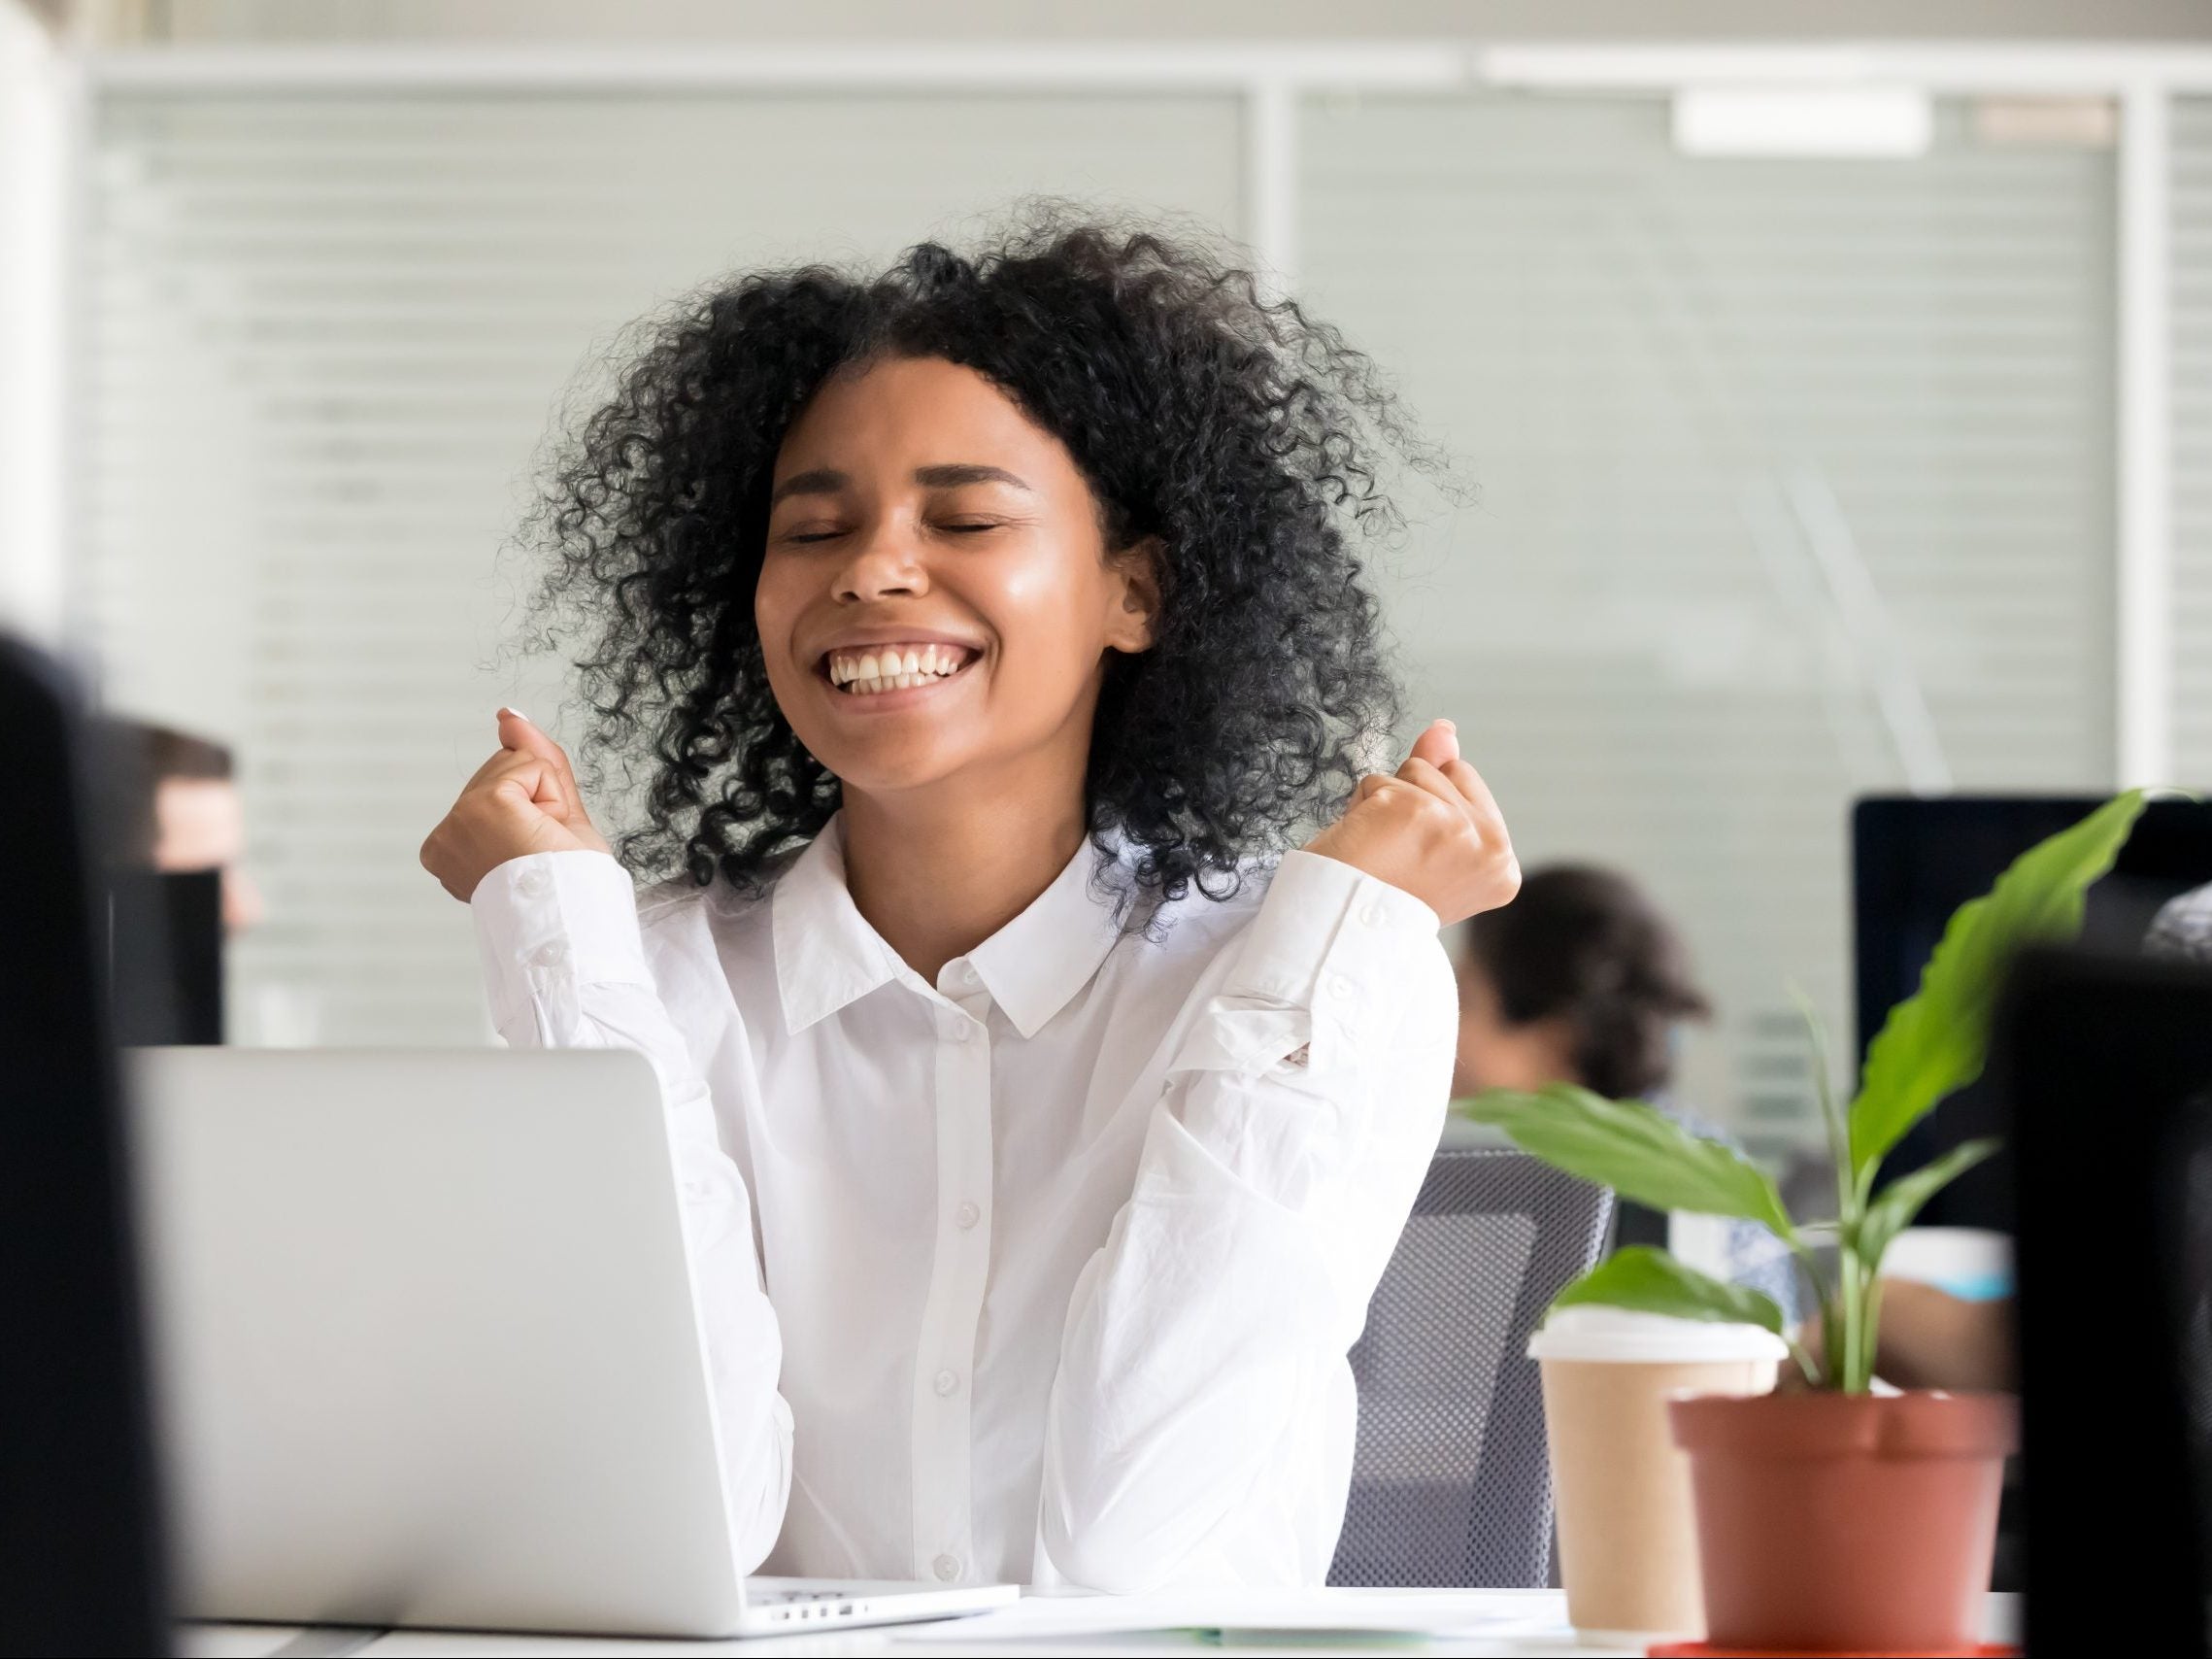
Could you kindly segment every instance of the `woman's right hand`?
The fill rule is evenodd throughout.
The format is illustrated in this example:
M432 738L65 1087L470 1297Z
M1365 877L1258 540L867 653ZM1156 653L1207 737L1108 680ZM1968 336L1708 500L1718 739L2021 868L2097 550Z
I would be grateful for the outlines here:
M453 897L467 902L484 877L499 864L530 854L559 851L612 851L588 819L569 761L562 749L517 711L503 708L497 717L501 749L471 778L447 815L432 830L420 848L420 863Z

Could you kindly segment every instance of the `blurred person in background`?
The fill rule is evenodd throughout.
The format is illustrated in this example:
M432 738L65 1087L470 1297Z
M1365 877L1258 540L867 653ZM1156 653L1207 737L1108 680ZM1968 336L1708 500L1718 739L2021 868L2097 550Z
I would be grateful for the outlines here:
M1473 917L1461 931L1454 956L1461 1004L1454 1088L1456 1099L1494 1088L1533 1093L1554 1082L1569 1082L1613 1100L1637 1100L1653 1105L1697 1135L1725 1141L1727 1137L1685 1109L1671 1095L1680 1026L1711 1018L1711 1003L1696 982L1687 949L1674 926L1628 877L1600 866L1561 864L1529 871L1513 904ZM1731 1221L1714 1235L1724 1259L1695 1264L1774 1297L1789 1317L1796 1317L1802 1290L1784 1246L1756 1223ZM1664 1244L1669 1237L1666 1216L1625 1202L1618 1208L1617 1243Z
M241 865L246 844L244 812L230 750L215 741L161 725L137 722L117 722L117 738L136 758L136 775L147 795L135 817L150 866L159 873L219 872L223 931L234 935L256 926L264 914L262 896Z
M113 839L104 858L113 1016L117 1039L127 1045L220 1043L226 1034L224 942L262 919L261 896L240 866L245 847L244 816L229 751L211 740L157 724L111 718L99 724L94 776Z

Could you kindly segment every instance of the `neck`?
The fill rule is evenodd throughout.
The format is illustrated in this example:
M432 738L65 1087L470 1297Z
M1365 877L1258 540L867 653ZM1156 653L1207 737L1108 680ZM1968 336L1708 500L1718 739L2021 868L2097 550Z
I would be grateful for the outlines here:
M844 801L847 883L856 908L898 956L932 985L946 963L974 949L1022 912L1061 873L1084 840L1087 825L1081 763L1066 777L1005 779L995 787L965 778L886 796L847 790ZM1051 770L1068 772L1064 762Z

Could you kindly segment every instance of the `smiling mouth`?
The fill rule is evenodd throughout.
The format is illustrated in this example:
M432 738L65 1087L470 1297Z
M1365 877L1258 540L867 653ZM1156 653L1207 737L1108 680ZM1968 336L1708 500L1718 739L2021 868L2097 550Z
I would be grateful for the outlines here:
M821 671L844 694L866 696L931 685L958 674L981 655L973 648L939 642L833 649L823 656Z

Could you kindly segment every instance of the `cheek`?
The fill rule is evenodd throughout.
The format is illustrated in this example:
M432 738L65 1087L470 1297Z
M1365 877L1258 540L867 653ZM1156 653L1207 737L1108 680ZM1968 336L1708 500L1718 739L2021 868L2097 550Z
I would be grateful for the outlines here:
M797 608L793 575L787 562L771 556L764 560L757 578L753 602L755 624L764 646L773 652L777 645L789 637L789 625Z
M1040 551L993 569L987 592L971 590L974 606L1002 640L1007 671L1037 685L1079 685L1095 671L1104 646L1105 583L1093 559L1083 554Z
M812 594L803 573L771 557L763 565L755 587L753 604L754 622L770 682L781 693L799 668L790 659L790 645L793 629Z

